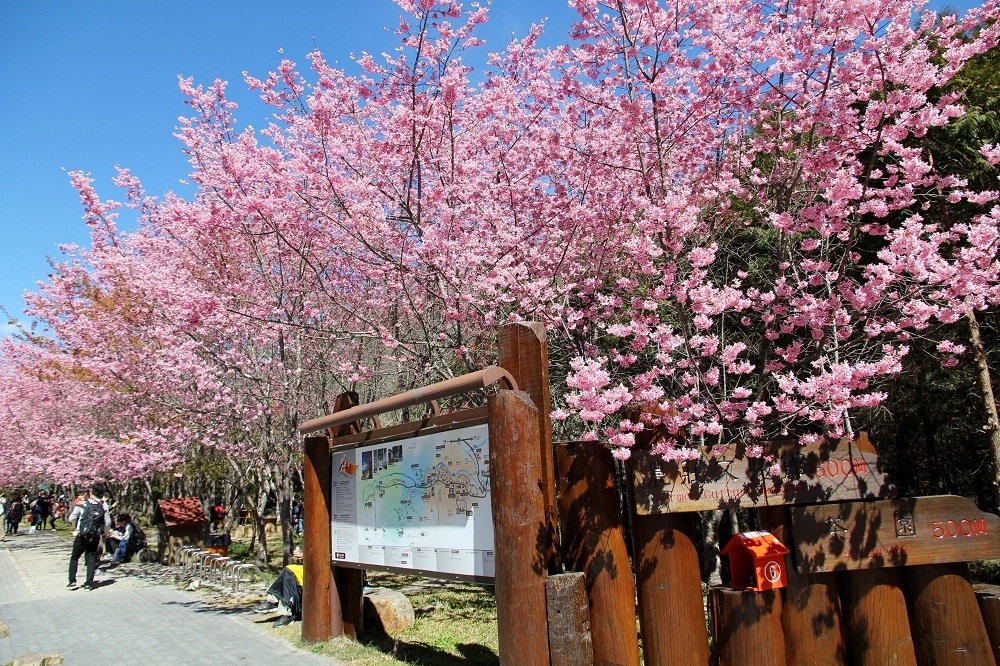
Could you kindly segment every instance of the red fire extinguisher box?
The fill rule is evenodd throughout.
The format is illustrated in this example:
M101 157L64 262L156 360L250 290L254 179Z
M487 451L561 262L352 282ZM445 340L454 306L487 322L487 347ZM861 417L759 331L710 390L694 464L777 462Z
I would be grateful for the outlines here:
M788 582L785 564L785 556L789 551L772 533L763 531L741 533L734 535L721 552L728 557L731 576L731 587L761 592L767 590L786 587Z

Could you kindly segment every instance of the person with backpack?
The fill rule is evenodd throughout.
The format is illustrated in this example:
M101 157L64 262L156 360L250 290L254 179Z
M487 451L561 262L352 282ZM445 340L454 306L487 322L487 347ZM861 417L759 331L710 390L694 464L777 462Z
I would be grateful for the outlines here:
M85 556L86 570L86 581L83 587L89 590L95 589L94 577L97 566L98 550L102 538L111 527L110 510L103 498L106 493L103 483L95 483L88 498L79 498L68 520L74 527L74 539L69 566L69 587L76 588L78 563L81 555Z
M50 513L50 501L45 491L40 491L37 497L31 506L31 527L29 532L33 533L38 530L44 530L48 518Z

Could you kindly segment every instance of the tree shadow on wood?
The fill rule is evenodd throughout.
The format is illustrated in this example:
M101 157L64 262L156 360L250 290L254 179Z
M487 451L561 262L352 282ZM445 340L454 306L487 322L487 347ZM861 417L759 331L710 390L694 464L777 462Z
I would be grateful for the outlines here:
M613 580L624 574L631 575L631 571L620 571L620 562L616 562L612 539L619 540L622 532L621 514L610 452L595 442L559 443L560 468L566 470L564 478L560 479L560 492L563 497L573 497L563 511L564 531L563 553L567 569L584 572L589 585L604 573ZM597 464L595 457L605 457L601 464Z

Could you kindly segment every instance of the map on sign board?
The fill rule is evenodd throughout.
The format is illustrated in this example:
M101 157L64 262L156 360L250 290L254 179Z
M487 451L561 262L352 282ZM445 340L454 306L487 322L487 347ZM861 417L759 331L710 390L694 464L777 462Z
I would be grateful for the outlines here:
M647 451L633 449L631 459L636 510L638 514L703 511L741 507L750 508L786 504L809 504L854 499L875 499L887 496L891 487L881 470L877 451L864 432L853 440L831 440L803 446L797 440L780 440L760 442L766 458L749 458L744 444L733 444L701 450L699 458L683 461L665 461Z
M358 565L363 567L411 570L429 575L483 579L494 577L494 541L492 519L487 425L483 424L332 453L332 555L335 563Z

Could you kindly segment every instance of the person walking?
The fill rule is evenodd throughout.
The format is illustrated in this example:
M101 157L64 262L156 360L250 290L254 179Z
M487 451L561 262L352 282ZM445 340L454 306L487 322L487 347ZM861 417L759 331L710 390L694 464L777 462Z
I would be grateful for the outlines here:
M86 570L86 581L83 587L89 590L95 589L94 577L97 566L98 556L97 552L102 538L110 529L111 523L109 507L103 498L106 493L103 483L96 483L92 486L90 496L84 500L79 499L68 520L73 526L74 539L69 566L69 580L68 587L76 588L78 563L82 554L85 558Z
M32 519L31 522L30 534L36 531L44 530L50 511L50 503L47 495L45 491L40 491L37 497L31 506Z
M8 510L6 497L0 494L0 521L4 526L3 532L0 532L0 541L4 541L6 537L7 529L6 525L7 511Z

